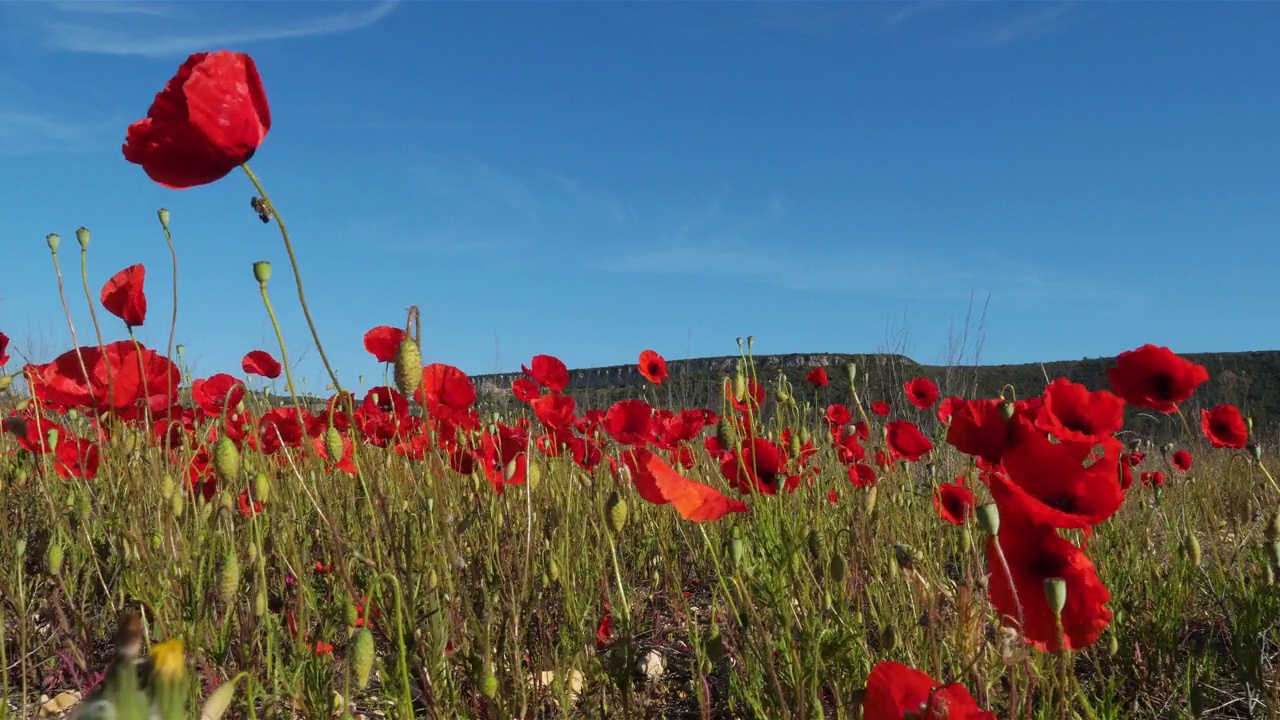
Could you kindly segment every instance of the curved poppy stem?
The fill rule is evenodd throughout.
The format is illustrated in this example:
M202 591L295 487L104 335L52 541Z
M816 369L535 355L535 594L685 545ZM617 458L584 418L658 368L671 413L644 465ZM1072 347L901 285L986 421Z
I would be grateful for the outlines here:
M269 299L266 281L259 281L260 292L280 348L282 359L282 365L286 378L286 384L292 400L299 422L299 427L305 431L306 425L302 412L302 407L298 399L293 379L285 342L277 319Z
M167 210L161 209L158 214L161 225L172 259L172 311L170 331L165 357L172 358L178 313L178 261L168 222L169 214ZM167 395L167 402L172 406L173 398Z
M330 377L336 391L340 393L343 389L325 353L305 298L302 280L288 231L286 226L278 211L272 203L262 184L246 162L240 166L246 173L262 200L270 211L270 215L274 218L281 234L297 287L300 304L307 322L321 359Z

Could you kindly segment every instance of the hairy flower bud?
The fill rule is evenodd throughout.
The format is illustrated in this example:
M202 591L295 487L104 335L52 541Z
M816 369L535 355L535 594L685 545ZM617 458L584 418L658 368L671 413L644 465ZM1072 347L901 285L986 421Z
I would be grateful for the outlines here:
M399 392L407 398L412 398L421 385L423 377L423 370L422 359L419 347L413 339L406 336L400 345L394 364L394 381Z
M621 532L627 521L628 509L626 501L615 491L609 495L605 508L606 520L611 531L616 534Z
M240 453L233 441L229 437L222 435L215 446L214 461L214 467L220 480L224 483L232 483L240 471Z
M352 653L352 665L357 687L362 690L367 688L369 682L374 659L374 638L368 627L358 630L354 639Z

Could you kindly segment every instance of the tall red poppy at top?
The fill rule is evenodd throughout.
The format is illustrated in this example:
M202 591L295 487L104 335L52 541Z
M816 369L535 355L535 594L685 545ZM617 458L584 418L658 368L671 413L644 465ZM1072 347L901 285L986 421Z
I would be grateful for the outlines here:
M123 152L125 159L141 166L151 179L166 187L181 189L214 182L251 158L268 133L271 123L269 107L254 61L246 54L227 51L192 54L154 100L145 118L129 126Z

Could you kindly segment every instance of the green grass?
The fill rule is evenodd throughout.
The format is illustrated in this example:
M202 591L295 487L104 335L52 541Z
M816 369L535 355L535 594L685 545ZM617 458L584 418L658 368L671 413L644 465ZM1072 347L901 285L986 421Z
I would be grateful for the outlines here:
M37 695L87 685L107 661L108 640L123 610L141 608L150 639L181 638L192 661L192 700L243 671L233 714L238 717L323 717L341 695L352 713L480 718L577 717L854 718L868 670L879 660L894 659L967 687L1000 717L1058 718L1065 686L1067 718L1273 718L1280 715L1279 594L1264 549L1264 528L1278 505L1263 474L1243 454L1203 449L1188 476L1164 468L1170 481L1160 493L1135 484L1121 512L1096 530L1087 547L1111 593L1116 620L1095 646L1065 658L1028 651L999 626L985 595L984 535L975 524L961 529L939 520L932 507L932 485L971 472L969 458L942 446L923 462L895 467L872 491L853 487L829 448L814 459L823 472L792 495L750 497L751 512L704 524L687 523L669 506L652 506L602 468L588 475L567 459L532 455L538 481L496 494L484 478L455 475L436 457L417 463L376 447L357 443L358 476L332 472L319 457L288 451L274 458L246 452L227 490L204 504L175 481L180 469L132 428L121 428L102 449L101 468L92 483L45 478L38 458L20 452L8 434L0 442L0 588L5 636L5 695L33 705ZM363 692L354 687L351 660L358 601L364 598L377 647L372 682ZM233 495L261 472L267 477L263 514L244 517ZM626 524L611 531L603 507L614 490L629 504ZM729 491L699 446L699 466L688 475ZM1188 533L1199 539L1200 566L1183 551ZM608 604L612 633L596 642ZM308 645L332 643L332 654L318 656ZM1158 447L1147 454L1150 468L1163 466ZM62 553L55 572L49 560L54 546ZM1064 687L1058 662L1070 663ZM564 681L582 679L576 693Z

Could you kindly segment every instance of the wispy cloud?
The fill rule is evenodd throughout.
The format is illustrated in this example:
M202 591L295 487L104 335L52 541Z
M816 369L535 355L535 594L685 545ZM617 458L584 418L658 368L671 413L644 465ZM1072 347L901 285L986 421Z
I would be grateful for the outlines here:
M178 6L156 2L146 2L131 0L59 0L46 4L61 11L95 15L120 15L162 17L174 17L180 15Z
M938 0L926 0L921 2L906 3L901 5L884 19L881 26L883 30L893 30L913 20L954 5L955 3Z
M973 292L990 293L999 298L1034 303L1054 303L1069 299L1074 304L1124 301L1120 291L1073 278L1052 278L1039 268L992 257L978 258L968 263L958 258L913 256L871 251L860 254L797 250L785 252L754 246L711 243L702 245L622 253L593 262L593 269L620 273L735 278L748 282L807 292L856 295L909 300L951 302L964 300Z
M1035 10L999 21L986 35L984 39L987 44L1000 45L1013 43L1059 30L1072 25L1079 20L1072 12L1073 4L1063 2L1054 4L1038 5Z
M105 133L119 130L119 124L115 122L108 124L91 124L75 123L35 113L11 111L0 109L0 156L25 156L49 153L76 153L100 150L104 147L101 141Z
M205 49L345 33L373 25L390 15L400 0L387 0L361 9L327 13L274 24L243 22L230 26L216 27L208 17L184 16L176 23L174 13L163 14L173 6L148 3L102 2L70 2L49 6L56 12L43 14L36 20L47 46L73 52L127 56L161 57L178 56ZM121 16L151 15L156 21L140 23L138 18ZM300 3L289 7L319 7Z

